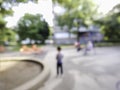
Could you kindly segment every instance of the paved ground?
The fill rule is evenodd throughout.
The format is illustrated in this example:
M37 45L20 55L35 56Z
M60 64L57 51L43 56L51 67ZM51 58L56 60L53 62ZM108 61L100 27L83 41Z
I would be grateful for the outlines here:
M64 56L64 74L65 75L56 77L56 62L55 57L56 53L57 53L55 48L50 46L49 51L44 59L44 63L47 63L51 70L51 74L50 78L45 84L42 88L38 89L41 90L120 90L120 47L106 47L96 48L96 54L92 53L92 52L85 56L83 55L83 51L77 52L76 52L75 48L64 48L62 52L63 52Z
M56 47L50 46L44 48L49 51L45 54L41 56L37 55L32 55L32 57L43 58L40 60L43 60L45 64L46 62L50 68L51 72L51 75L49 79L44 85L43 87L38 89L39 90L120 90L120 51L120 47L105 47L97 48L95 49L96 53L95 55L93 52L91 52L85 56L83 55L83 51L77 52L76 53L76 49L72 47L67 48L63 48L62 54L63 52L64 56L64 74L61 76L56 76L56 63L55 56L57 52L55 48ZM9 55L12 56L18 56L22 54L16 53L0 54L3 56Z

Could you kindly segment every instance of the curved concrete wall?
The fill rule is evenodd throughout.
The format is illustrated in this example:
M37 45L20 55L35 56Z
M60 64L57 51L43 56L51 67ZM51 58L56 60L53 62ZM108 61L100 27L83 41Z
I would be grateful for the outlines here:
M39 86L42 86L48 78L50 73L50 71L47 65L39 60L40 59L37 59L29 57L1 57L0 60L29 60L33 62L35 62L41 65L42 65L43 69L41 73L37 76L31 80L30 80L15 88L12 90L35 90L39 88L41 87Z

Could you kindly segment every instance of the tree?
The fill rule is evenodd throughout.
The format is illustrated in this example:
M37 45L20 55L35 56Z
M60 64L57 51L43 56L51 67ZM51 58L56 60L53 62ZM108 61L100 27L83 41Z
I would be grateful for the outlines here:
M29 14L25 14L23 17L22 16L18 22L18 24L17 29L16 29L19 36L19 41L26 40L28 38L29 38L31 42L33 40L36 41L41 41L43 44L44 42L48 37L50 33L49 27L47 23L43 18L42 16L38 14L36 15Z
M28 1L37 2L37 0L0 0L0 44L2 44L7 40L5 39L7 36L8 35L9 38L9 35L5 33L7 33L7 30L9 34L9 31L11 32L14 32L12 30L10 31L10 29L8 30L6 27L6 23L7 23L4 19L4 18L13 14L14 13L12 9L12 8L14 5L18 5L20 3L27 3Z
M115 6L114 6L112 10L104 17L98 20L97 19L97 23L99 23L102 27L102 31L105 36L105 40L114 41L120 41L120 4L119 4Z
M87 27L88 26L93 23L92 22L92 21L94 17L97 12L97 10L96 12L97 8L93 2L91 1L93 0L53 0L54 4L56 4L56 3L60 5L62 6L60 7L64 7L65 11L62 15L56 15L56 20L58 21L58 25L62 27L67 26L68 26L69 32L70 33L71 33L71 29L74 27L77 27L77 30L81 24L83 27L83 25Z

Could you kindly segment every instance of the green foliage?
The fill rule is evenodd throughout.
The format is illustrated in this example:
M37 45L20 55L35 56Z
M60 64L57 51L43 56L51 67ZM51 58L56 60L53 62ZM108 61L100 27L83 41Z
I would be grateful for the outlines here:
M76 27L75 23L77 22L73 22L76 20L81 22L79 22L80 25L84 25L86 26L90 24L91 24L92 20L92 19L96 13L96 7L94 3L93 4L92 0L54 0L54 2L56 2L60 4L61 6L65 8L65 13L64 13L61 15L57 15L57 17L58 25L62 26L67 25L69 28L70 30L72 27Z
M30 1L35 2L35 3L39 0L0 0L0 44L2 44L6 41L4 40L8 40L9 39L5 39L9 36L10 41L12 37L13 38L14 35L10 35L12 34L8 35L5 33L9 33L12 32L13 34L13 31L12 30L8 30L6 27L6 23L4 19L4 18L8 16L13 15L13 11L12 8L14 5L18 5L20 3L26 3Z
M47 22L43 19L41 15L37 14L38 15L26 14L21 18L20 19L18 22L18 24L17 29L16 29L19 36L20 41L24 40L28 38L31 40L40 41L42 41L43 44L44 42L48 37L50 33L50 32Z
M16 35L15 31L8 28L2 28L4 29L0 30L0 44L4 44L6 42L15 42L16 40Z
M105 25L107 26L104 28L105 36L106 36L111 40L113 40L120 39L120 23L118 19L120 15L120 12L119 14L111 15L108 20L107 20Z
M60 15L56 15L56 18L58 26L62 27L67 26L68 28L69 36L70 38L70 33L72 33L71 29L76 27L77 30L79 30L77 29L81 26L86 26L86 27L90 25L91 23L92 25L92 21L93 19L95 14L97 13L95 4L91 1L93 0L53 0L54 4L58 3L56 4L58 4L65 9L65 12L64 13ZM76 31L75 35L76 33L78 36L78 31L77 31ZM79 39L79 36L76 37Z
M107 14L108 15L103 18L97 21L98 23L102 25L103 29L102 27L102 32L103 32L105 36L105 40L116 41L116 40L120 41L120 4L117 5Z

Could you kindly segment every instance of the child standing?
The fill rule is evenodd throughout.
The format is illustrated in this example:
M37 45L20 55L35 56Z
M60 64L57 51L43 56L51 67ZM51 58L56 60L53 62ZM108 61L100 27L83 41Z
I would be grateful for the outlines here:
M57 64L57 75L61 74L60 73L60 71L62 75L63 73L63 62L62 64L63 54L61 52L61 47L59 46L58 45L57 50L58 52L56 56Z

